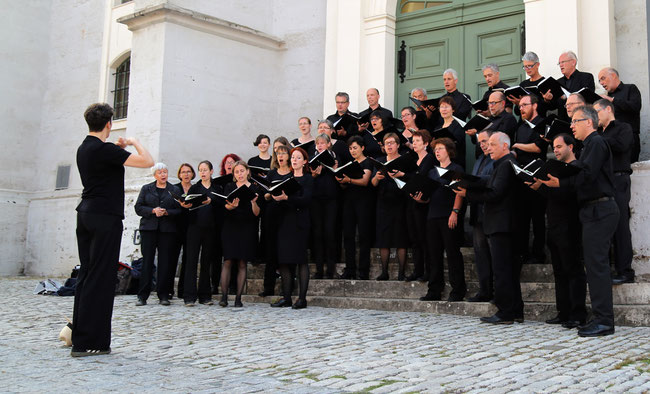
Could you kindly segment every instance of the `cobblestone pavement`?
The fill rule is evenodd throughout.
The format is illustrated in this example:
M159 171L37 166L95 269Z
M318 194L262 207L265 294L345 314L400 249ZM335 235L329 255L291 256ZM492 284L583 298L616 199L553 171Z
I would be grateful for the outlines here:
M386 312L363 310L344 310L310 307L304 310L274 309L265 304L247 304L240 309L198 305L187 309L176 299L169 308L158 305L152 296L149 306L135 307L135 296L117 296L113 321L113 354L106 356L72 358L57 337L65 321L63 316L71 316L73 297L31 295L37 278L0 278L0 291L5 300L0 306L3 334L0 340L0 391L93 392L339 392L558 392L650 392L650 328L617 327L615 335L603 338L582 339L574 331L535 322L505 326L482 325L477 318L404 312Z

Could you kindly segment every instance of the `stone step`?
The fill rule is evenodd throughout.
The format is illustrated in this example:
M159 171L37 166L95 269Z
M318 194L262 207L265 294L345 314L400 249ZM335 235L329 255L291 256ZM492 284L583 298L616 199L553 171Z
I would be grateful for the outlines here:
M417 300L427 292L427 283L417 282L379 281L343 280L314 280L310 280L308 294L314 296L393 299L413 299ZM650 283L636 283L613 286L613 300L615 305L650 305ZM550 283L521 282L522 297L524 302L555 303L555 293L554 284ZM259 294L263 289L263 279L248 279L245 293L251 295ZM473 296L478 290L478 284L474 282L467 282L467 297ZM446 300L449 295L450 287L446 285L441 299ZM281 288L279 279L276 284L276 294L280 294ZM293 292L296 296L298 290L296 286ZM586 302L590 302L588 293Z
M523 264L521 272L521 282L554 283L552 266L549 264ZM248 264L248 278L257 279L262 279L264 275L265 264L252 265ZM476 267L474 263L466 261L464 267L465 277L466 281L477 281ZM399 267L396 261L389 262L389 274L390 278L397 279ZM381 274L381 266L379 263L375 264L371 263L370 270L370 278L374 279ZM408 276L412 272L413 268L412 262L409 260L407 264L406 272ZM337 273L342 274L346 264L337 264ZM312 278L316 272L316 264L309 264Z
M479 317L493 315L496 311L496 307L489 303L450 302L440 301L422 301L410 299L373 298L365 297L338 297L307 295L308 306L315 306L331 308L364 309L390 311L448 314ZM650 305L614 305L615 325L632 326L650 326ZM525 320L542 321L556 316L555 304L551 303L525 303ZM242 297L243 303L270 303L279 297L268 297L264 298L253 295L246 295Z

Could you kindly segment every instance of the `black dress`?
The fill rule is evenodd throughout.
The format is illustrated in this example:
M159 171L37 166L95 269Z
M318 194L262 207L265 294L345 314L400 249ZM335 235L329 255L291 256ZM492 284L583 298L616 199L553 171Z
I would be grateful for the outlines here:
M428 254L426 237L427 233L426 221L428 209L428 204L418 202L409 196L407 196L407 221L408 231L413 253L414 270L413 275L418 278L425 274L425 262L428 261ZM431 154L427 153L418 166L418 169L415 174L420 174L427 176L436 163L435 157Z
M264 168L270 168L271 166L271 158L267 159L263 159L258 156L254 156L249 159L247 163L248 165L253 166Z
M295 179L303 186L301 190L288 196L288 200L280 202L278 216L279 221L275 233L275 239L277 244L278 260L278 264L306 264L308 261L308 249L310 230L310 214L309 207L311 202L313 187L313 180L311 174L306 174Z
M378 182L377 189L376 224L376 238L375 243L377 248L407 248L409 243L406 221L406 197L393 178L387 176ZM386 156L377 159L384 164L387 161Z
M249 262L255 260L258 241L258 230L259 226L258 217L252 213L252 202L248 201L246 202L240 202L238 206L232 210L225 209L223 226L221 236L224 260L243 260ZM224 188L224 195L229 194L237 188L236 183L229 183ZM250 188L260 195L261 191L252 183Z

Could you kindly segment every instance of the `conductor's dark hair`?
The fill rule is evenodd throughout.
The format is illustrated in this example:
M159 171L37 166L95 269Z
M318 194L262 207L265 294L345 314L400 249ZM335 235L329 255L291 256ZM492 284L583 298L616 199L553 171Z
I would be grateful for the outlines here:
M452 110L456 111L456 104L453 98L448 96L444 96L446 97L441 98L439 102L439 106L444 103L445 103L451 106Z
M353 136L351 136L347 141L347 145L349 146L354 143L356 143L361 147L365 147L365 143L362 137L357 135Z
M180 174L183 167L187 167L191 170L192 174L192 176L191 180L193 180L195 177L196 176L194 168L188 163L182 163L179 167L177 173L177 178L180 179Z
M91 105L86 109L84 113L84 117L89 127L89 131L94 132L99 132L103 130L107 123L111 121L114 113L113 108L109 104L103 103L96 103Z
M269 143L270 145L270 137L267 135L263 134L259 134L256 138L253 145L257 147L262 141L264 139L266 139Z
M442 138L436 139L431 142L431 146L435 151L435 146L438 145L443 145L445 148L450 159L454 159L456 156L456 147L454 141L453 142L450 138L444 137Z
M576 143L575 138L566 133L560 133L552 140L554 141L559 138L561 138L566 145L570 145L572 146L571 150L573 151Z
M199 163L197 167L198 168L200 168L201 164L206 164L208 166L209 170L213 170L213 166L211 162L208 160L204 160L200 162Z

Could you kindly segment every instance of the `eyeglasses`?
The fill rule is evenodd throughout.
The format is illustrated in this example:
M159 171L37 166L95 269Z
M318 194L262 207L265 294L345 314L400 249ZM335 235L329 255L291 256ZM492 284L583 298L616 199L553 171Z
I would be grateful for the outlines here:
M532 103L521 103L520 102L519 107L532 106Z
M525 65L522 67L524 70L528 69L528 70L533 68L537 64L539 63L536 62L531 65Z
M571 124L574 125L582 121L588 120L590 119L585 118L581 118L579 119L575 119L571 120Z
M572 61L572 59L570 59L568 60L560 61L556 64L559 66L561 65Z
M388 141L384 143L384 145L389 146L395 145L397 143L393 141Z
M491 105L496 105L504 101L488 101L488 105L493 106Z

